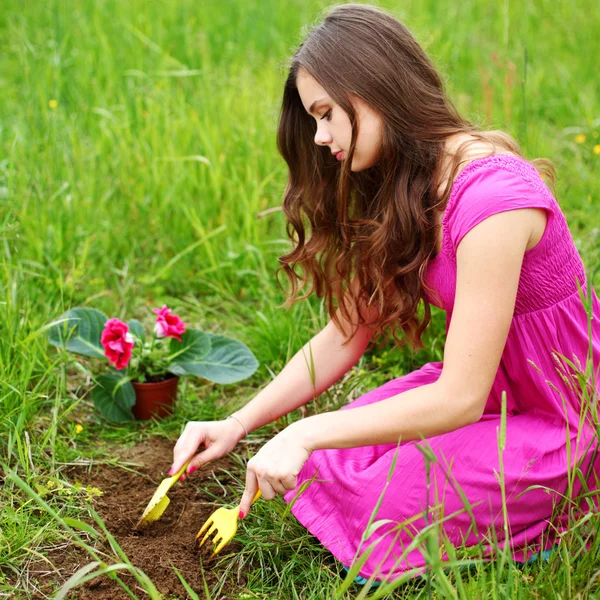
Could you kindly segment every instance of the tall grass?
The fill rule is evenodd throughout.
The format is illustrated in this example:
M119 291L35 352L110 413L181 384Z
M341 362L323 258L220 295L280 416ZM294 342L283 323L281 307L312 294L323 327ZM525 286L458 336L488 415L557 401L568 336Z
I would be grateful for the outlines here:
M321 306L312 299L284 312L278 307L285 297L273 277L279 255L289 247L281 211L264 212L279 205L287 170L275 149L275 132L286 59L301 37L301 27L314 21L329 1L269 0L234 2L78 0L23 3L4 0L0 14L0 439L2 463L13 475L5 479L0 498L0 587L16 580L30 557L69 533L58 519L49 522L15 482L34 488L42 477L57 476L61 462L157 434L175 439L187 419L215 418L246 402L327 321ZM600 267L600 235L595 207L600 199L599 163L600 106L595 59L600 53L600 15L593 0L488 3L479 1L389 0L379 4L403 18L445 74L449 92L460 110L478 123L507 130L519 139L528 157L548 156L558 167L557 194L590 274ZM115 426L101 421L89 406L85 368L47 346L42 326L73 305L96 306L112 316L147 316L151 307L165 302L172 304L200 327L227 332L250 345L263 366L251 380L227 389L186 386L177 417L160 424ZM237 567L248 573L246 597L323 598L334 593L340 583L340 567L291 519L284 519L285 507L278 501L254 507L261 525L248 519ZM449 578L451 588L472 597L588 596L599 564L576 539L561 560L520 569L483 565ZM350 393L357 394L441 355L444 316L436 312L425 350L417 354L384 348L366 356L343 384L316 401L320 408L335 408ZM453 596L445 586L432 589L413 581L401 590L406 597ZM60 509L62 516L80 516L83 501L76 497ZM75 436L74 420L84 423L84 433ZM58 512L58 499L48 498L48 507ZM351 586L347 598L360 592Z

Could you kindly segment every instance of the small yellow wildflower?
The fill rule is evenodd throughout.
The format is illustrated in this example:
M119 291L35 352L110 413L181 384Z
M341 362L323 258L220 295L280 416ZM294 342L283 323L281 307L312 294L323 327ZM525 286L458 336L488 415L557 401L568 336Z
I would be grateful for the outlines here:
M82 432L83 431L83 427L82 425L78 423L75 427L75 433L78 434Z
M103 495L104 493L103 491L96 487L86 487L86 492L87 492L89 496L98 497Z
M57 100L53 99L49 100L49 107L52 109L56 109L58 104Z
M600 155L600 144L598 144L594 146L593 150L594 154L599 155Z
M578 144L582 144L586 141L586 137L585 134L579 134L575 136L575 142Z

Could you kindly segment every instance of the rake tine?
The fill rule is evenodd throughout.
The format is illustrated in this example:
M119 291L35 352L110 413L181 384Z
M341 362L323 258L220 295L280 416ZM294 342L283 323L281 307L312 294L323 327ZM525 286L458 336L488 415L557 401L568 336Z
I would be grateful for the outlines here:
M214 523L214 521L211 516L211 518L207 519L207 520L202 527L198 532L196 535L196 539L198 539L202 534L210 525Z
M214 550L211 556L211 558L217 554L229 543L230 539L221 539L220 543L218 545ZM216 544L216 539L215 542Z
M207 532L204 536L200 543L198 547L200 548L204 544L206 540L213 532L218 531L216 525L213 525Z

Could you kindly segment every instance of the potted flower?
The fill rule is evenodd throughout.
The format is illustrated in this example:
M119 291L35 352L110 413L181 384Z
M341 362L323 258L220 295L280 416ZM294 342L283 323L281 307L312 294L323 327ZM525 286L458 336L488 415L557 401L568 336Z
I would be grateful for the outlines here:
M194 375L212 382L224 384L237 382L252 375L259 364L251 351L242 343L222 336L189 328L166 305L153 311L156 315L154 329L148 336L141 321L131 319L127 323L115 318L109 318L99 310L91 308L72 308L50 324L48 340L51 344L74 353L94 358L108 358L112 368L96 377L96 385L92 391L92 398L95 405L105 417L116 422L138 419L162 418L172 412L180 376Z

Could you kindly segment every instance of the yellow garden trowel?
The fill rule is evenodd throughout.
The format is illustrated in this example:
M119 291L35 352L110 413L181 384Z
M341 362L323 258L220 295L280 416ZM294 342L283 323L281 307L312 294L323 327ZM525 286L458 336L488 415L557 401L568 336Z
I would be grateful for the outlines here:
M178 480L187 468L189 461L187 461L178 472L162 481L144 511L141 518L136 525L135 529L145 526L159 519L166 509L170 502L170 500L166 494L170 489Z

